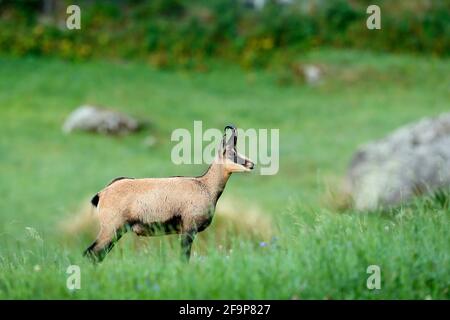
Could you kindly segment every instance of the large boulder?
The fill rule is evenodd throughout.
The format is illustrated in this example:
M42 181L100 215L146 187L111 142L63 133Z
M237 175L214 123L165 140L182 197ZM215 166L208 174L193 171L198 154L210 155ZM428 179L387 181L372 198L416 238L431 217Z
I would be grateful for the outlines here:
M446 113L434 118L425 118L417 122L400 128L384 138L367 144L361 147L354 155L348 170L346 178L346 187L352 198L356 208L360 210L369 210L401 204L416 195L426 193L444 187L450 186L450 113Z
M114 110L110 109L87 105L82 105L71 113L66 120L63 126L63 131L67 133L74 131L84 131L108 134L120 135L134 132L140 129L140 123L135 119L127 115Z

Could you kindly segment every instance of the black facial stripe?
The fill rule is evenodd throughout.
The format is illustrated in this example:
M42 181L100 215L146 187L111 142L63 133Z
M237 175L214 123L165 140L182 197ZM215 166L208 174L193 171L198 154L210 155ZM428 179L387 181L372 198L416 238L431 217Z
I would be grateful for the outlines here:
M227 158L235 163L239 164L244 165L246 161L247 160L243 158L239 156L240 155L236 152L237 151L233 149L228 152L227 153Z

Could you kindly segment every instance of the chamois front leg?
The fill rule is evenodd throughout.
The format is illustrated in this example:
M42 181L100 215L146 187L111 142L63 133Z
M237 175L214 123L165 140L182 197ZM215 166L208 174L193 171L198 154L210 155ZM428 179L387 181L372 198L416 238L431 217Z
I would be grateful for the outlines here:
M189 231L191 232L186 232L181 235L181 257L184 261L189 262L191 251L191 247L196 235L196 231Z

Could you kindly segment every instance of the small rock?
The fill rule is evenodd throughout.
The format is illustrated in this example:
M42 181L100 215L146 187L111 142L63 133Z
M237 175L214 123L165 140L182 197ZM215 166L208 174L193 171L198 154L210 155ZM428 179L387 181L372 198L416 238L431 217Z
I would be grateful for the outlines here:
M322 77L322 71L318 66L314 65L304 65L302 69L304 77L307 83L313 85L317 84L321 81Z
M323 81L324 71L324 67L314 64L310 64L294 63L291 67L291 69L295 79L301 80L301 82L310 85L315 86L313 85L318 85Z
M119 135L127 134L140 130L140 123L135 119L127 115L114 110L110 109L87 105L82 105L71 113L63 125L63 132L68 133L75 131L83 131L100 133L104 134Z

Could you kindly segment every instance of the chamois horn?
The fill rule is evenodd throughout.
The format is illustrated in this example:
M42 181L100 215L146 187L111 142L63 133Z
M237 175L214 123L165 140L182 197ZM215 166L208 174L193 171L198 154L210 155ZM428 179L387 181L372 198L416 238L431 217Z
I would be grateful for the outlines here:
M233 140L233 145L236 146L237 140L237 131L236 127L232 124L228 124L224 129L223 147L225 148L226 133L227 129L233 130L232 131L232 135L231 135L229 140L228 141L229 144L232 138Z

